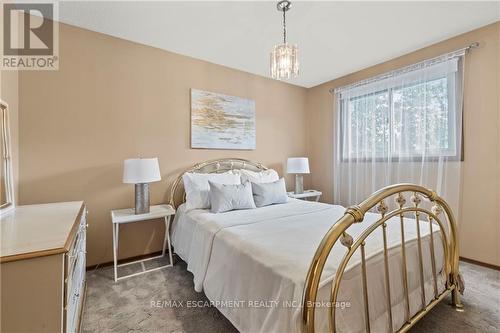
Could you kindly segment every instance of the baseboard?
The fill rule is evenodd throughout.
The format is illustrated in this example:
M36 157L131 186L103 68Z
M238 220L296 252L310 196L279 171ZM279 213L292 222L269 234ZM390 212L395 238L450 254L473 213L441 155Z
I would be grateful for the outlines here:
M465 262L481 266L496 270L500 271L500 266L495 265L486 263L479 261L463 257L460 257L459 259L464 262Z
M145 254L141 255L127 258L118 260L118 264L121 264L129 262L148 258L148 257L160 255L163 251L152 252L154 253ZM107 262L99 264L88 266L86 267L86 271L90 271L95 269L99 267L104 267L113 266L114 262L110 261L111 262Z

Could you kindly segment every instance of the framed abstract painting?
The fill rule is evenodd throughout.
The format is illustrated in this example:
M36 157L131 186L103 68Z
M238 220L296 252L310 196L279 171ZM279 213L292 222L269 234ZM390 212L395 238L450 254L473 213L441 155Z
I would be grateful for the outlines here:
M256 148L255 109L255 101L239 97L193 89L191 89L191 148L218 149L252 150Z

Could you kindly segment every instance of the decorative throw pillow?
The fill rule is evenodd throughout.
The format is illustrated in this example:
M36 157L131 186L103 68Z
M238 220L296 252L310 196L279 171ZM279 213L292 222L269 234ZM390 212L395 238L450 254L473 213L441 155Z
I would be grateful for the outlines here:
M210 208L210 203L209 192L210 188L209 184L209 180L215 183L226 184L240 184L241 182L240 176L230 172L218 174L189 173L183 174L183 180L186 197L186 211L194 209L206 209Z
M219 184L209 181L210 190L209 194L211 206L211 213L220 213L233 210L246 209L252 209L256 208L252 193L252 187L250 182L246 182L243 184L233 185L223 184Z
M261 207L273 204L287 203L288 199L284 177L274 182L268 183L252 183L252 188L255 205L258 207Z
M279 176L277 172L275 170L271 169L266 170L258 172L242 169L238 170L234 170L235 173L240 174L242 183L249 181L255 183L266 183L273 182L279 180Z

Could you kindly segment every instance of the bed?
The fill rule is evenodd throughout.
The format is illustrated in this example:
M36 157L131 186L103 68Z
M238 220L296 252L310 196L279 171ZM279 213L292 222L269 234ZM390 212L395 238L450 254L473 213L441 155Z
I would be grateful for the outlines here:
M463 288L459 274L456 232L452 213L447 204L433 192L415 185L407 184L395 185L381 190L357 206L346 207L291 199L287 203L248 210L239 210L215 215L204 209L186 210L180 177L173 183L170 203L178 208L172 227L172 241L176 254L187 263L187 269L192 272L195 291L204 291L208 299L242 332L385 332L406 331L436 304L451 293L452 303L457 309L462 309L459 293ZM261 164L239 159L223 159L198 164L186 172L218 173L233 169L266 170Z

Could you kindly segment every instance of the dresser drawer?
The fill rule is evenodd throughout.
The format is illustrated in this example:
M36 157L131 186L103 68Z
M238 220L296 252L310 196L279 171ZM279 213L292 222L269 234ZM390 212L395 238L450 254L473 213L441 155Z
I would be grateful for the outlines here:
M77 251L74 258L71 258L71 265L69 268L66 279L66 289L67 291L66 296L66 300L68 303L79 283L84 280L85 274L86 259L85 246L82 244L85 244L85 236L80 238L80 244L78 244Z
M74 267L73 273L69 280L68 287L67 297L66 302L66 332L77 332L78 317L81 312L81 306L83 299L84 295L85 275L85 253L78 253L76 261Z
M80 252L86 252L86 238L87 218L86 220L87 212L85 208L81 218L73 241L67 253L66 260L67 276L70 276L76 260Z
M76 234L72 243L66 255L66 263L65 292L65 296L64 300L65 304L65 332L72 333L78 331L78 322L81 311L81 308L84 295L86 264L86 235L87 223L86 216L86 208L81 217L79 224L76 229Z

